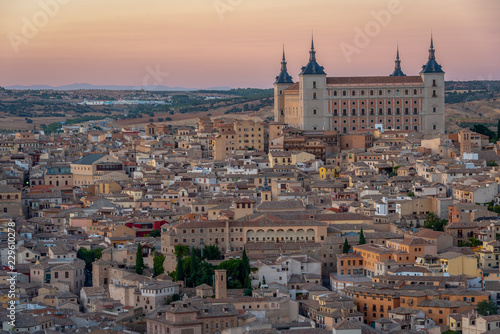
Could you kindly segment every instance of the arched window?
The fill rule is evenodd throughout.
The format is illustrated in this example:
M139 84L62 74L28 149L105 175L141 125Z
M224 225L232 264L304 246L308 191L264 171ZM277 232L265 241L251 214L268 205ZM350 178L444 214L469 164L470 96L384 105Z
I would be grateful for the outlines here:
M370 90L370 95L373 96L374 95L374 91L372 90Z
M382 95L382 90L379 90L379 93L377 94Z
M361 90L361 95L363 96L365 94L364 90Z
M409 93L408 89L405 90L405 95L408 95Z
M348 95L347 94L345 90L342 92L343 97L344 96Z
M356 93L353 89L352 94L353 97L354 95L355 97Z
M333 95L336 96L337 96L337 91L334 91Z

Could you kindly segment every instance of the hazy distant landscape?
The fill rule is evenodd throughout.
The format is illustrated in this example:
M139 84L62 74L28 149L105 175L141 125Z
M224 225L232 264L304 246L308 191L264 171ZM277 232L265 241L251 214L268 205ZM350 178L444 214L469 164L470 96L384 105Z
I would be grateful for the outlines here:
M273 117L273 89L233 89L225 87L209 90L191 90L180 87L172 87L157 86L156 90L148 89L134 89L128 86L95 86L87 84L74 84L59 87L41 86L12 86L0 89L0 131L19 131L28 130L34 127L45 128L48 133L59 130L62 121L68 124L77 124L88 121L108 119L120 126L129 126L152 122L162 122L175 126L194 126L197 118L201 116L245 118L254 118L264 121L271 121ZM500 81L448 81L446 85L446 132L453 132L462 127L469 127L477 123L483 124L496 130L497 121L500 117ZM109 87L113 89L106 89L102 87Z

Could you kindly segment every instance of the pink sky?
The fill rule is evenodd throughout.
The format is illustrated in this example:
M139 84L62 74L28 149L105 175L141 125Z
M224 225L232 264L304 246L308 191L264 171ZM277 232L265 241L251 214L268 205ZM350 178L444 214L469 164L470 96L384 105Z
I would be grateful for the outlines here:
M396 44L399 40L403 71L408 75L416 75L427 58L430 31L433 31L437 59L445 71L447 80L500 80L500 66L498 61L500 52L500 1L494 0L274 0L43 0L18 1L0 0L0 86L37 84L60 85L76 83L127 85L158 84L173 86L205 88L215 86L270 88L279 71L281 56L281 44L285 44L289 72L296 81L301 68L307 62L311 33L313 29L318 62L323 65L328 76L388 75L393 70ZM355 46L355 30L373 29L372 37L347 60L340 46ZM375 18L372 12L388 11L388 7L394 8L382 26ZM149 74L156 69L169 74L154 78ZM35 32L25 29L30 24L38 24ZM53 3L44 10L43 3Z

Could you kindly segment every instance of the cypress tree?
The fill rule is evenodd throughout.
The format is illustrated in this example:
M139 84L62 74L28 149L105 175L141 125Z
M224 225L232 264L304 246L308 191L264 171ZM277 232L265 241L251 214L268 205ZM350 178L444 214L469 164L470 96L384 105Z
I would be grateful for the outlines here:
M179 255L177 258L176 276L176 280L179 281L183 281L185 277L185 276L182 259L181 258Z
M341 252L346 253L350 252L349 251L349 247L350 249L347 238L345 238L345 241L343 247L343 251Z
M140 244L141 243L138 243L136 255L136 261L135 270L137 274L141 275L143 274L144 266L144 261L142 252L142 248Z
M499 118L497 125L497 140L500 140L500 120Z
M359 245L367 244L366 243L366 242L363 230L361 227L359 238Z

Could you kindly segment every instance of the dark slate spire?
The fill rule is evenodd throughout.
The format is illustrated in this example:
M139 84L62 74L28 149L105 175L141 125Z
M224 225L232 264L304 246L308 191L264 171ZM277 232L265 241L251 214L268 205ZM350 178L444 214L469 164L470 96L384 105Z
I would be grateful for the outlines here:
M432 33L431 34L431 39L429 53L427 64L423 65L422 70L420 73L444 73L444 72L441 67L437 62L435 58L435 52L433 44L433 40Z
M300 74L304 75L305 74L326 74L324 71L324 67L319 65L316 61L316 52L314 48L314 43L313 38L312 36L311 44L311 48L309 52L310 54L309 61L307 65L303 67L302 66L302 71Z
M293 84L293 80L291 76L288 74L287 69L285 55L284 44L283 47L283 58L282 58L280 74L276 77L276 79L275 83L289 83Z
M314 46L313 35L311 41L311 45L310 56L309 61L316 61L316 57L315 55L316 51L314 50Z
M399 55L399 46L397 46L397 54L395 62L395 68L392 74L389 75L391 76L406 76L401 69L401 61Z

